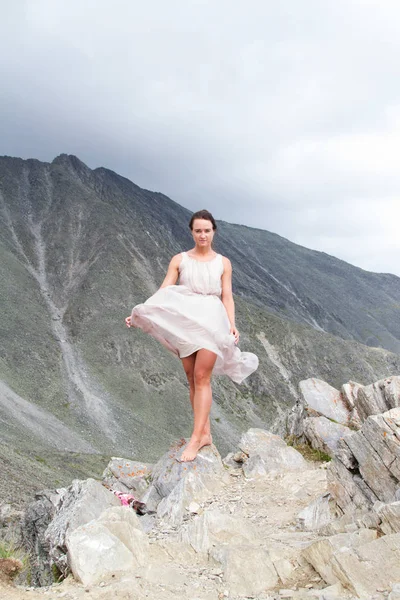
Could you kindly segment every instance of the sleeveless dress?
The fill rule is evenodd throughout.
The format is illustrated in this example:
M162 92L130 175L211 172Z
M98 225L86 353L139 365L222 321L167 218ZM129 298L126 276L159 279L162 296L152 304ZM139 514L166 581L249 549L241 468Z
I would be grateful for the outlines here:
M206 349L216 353L217 359L213 370L213 374L227 374L235 383L240 383L258 367L258 358L254 353L241 352L234 341L234 335L230 333L230 324L226 310L221 300L221 277L223 273L222 255L218 254L212 259L206 262L198 261L183 251L179 271L179 285L171 285L160 289L144 303L134 307L131 314L131 324L151 335L172 352L182 358L186 357L201 349Z

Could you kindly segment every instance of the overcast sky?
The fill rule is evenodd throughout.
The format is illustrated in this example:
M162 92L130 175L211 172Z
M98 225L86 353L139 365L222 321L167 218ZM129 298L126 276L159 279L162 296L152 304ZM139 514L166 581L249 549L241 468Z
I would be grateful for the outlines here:
M332 254L364 269L400 275L400 2L393 0L103 0L0 0L0 154L50 161L62 152L75 154L91 167L107 166L141 186L164 193L189 209L209 208L218 219L268 229L304 246Z

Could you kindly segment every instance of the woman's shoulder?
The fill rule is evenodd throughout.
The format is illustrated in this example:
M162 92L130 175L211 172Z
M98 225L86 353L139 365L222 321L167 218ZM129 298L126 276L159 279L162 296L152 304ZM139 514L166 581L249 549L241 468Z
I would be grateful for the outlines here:
M232 267L230 259L225 256L221 254L220 254L222 262L223 262L224 268L229 268L231 269Z

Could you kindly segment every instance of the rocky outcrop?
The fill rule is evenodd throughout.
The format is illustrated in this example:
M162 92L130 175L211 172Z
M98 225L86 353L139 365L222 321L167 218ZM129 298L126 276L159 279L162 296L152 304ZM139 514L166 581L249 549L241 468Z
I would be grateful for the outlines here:
M391 503L396 501L398 492L400 488L400 408L396 408L379 415L368 416L360 431L351 433L343 438L340 443L340 452L328 468L329 489L333 497L343 513L349 512L353 513L358 509L372 508L375 502Z
M114 506L120 506L120 501L99 482L92 479L84 481L75 480L68 488L62 488L52 492L46 492L37 495L35 502L27 508L24 519L24 543L31 557L31 574L33 584L41 586L51 584L54 579L52 571L52 565L56 566L60 573L66 576L70 569L68 564L66 539L69 534L79 527L98 517L108 508Z
M333 457L343 452L343 447L340 440L352 432L361 428L363 423L369 416L384 413L393 408L400 406L400 376L392 376L367 386L350 381L342 386L341 390L337 390L325 382L314 378L299 382L300 397L288 418L288 433L296 438L305 440L314 448L320 450Z
M174 595L187 599L199 596L201 587L204 598L217 597L223 588L230 597L252 597L306 599L321 597L337 600L347 597L380 600L396 592L395 583L400 580L400 533L398 492L390 486L397 474L400 438L398 434L400 408L367 417L359 431L353 431L339 442L340 453L328 466L311 464L279 437L261 429L252 429L243 434L237 451L222 461L215 447L204 447L192 463L178 462L185 440L175 443L146 476L146 488L141 498L154 503L154 514L139 516L129 507L120 507L117 497L97 481L74 482L70 488L43 495L48 503L47 525L40 538L46 547L48 565L55 564L87 587L109 586L108 597L112 597L113 585L129 585L130 592L156 599L161 587L170 586ZM105 473L105 483L121 487L121 481L144 476L130 461L115 458ZM366 503L365 489L375 496L374 502ZM339 464L346 470L347 476L334 473ZM332 481L346 490L337 496ZM113 468L115 481L109 481Z

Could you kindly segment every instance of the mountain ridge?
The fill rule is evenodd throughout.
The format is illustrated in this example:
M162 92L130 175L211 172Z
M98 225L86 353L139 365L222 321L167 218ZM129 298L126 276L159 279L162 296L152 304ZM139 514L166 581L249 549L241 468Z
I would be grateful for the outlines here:
M188 225L191 212L161 193L143 189L113 171L101 167L92 170L72 155L59 155L52 163L0 157L0 299L4 309L0 313L0 380L19 397L55 417L100 455L117 454L151 461L175 438L190 432L191 414L186 380L178 360L140 330L128 331L123 320L134 305L147 299L159 287L171 256L193 245ZM400 372L400 279L367 273L330 256L306 249L269 232L219 221L215 249L231 258L234 269L234 289L242 349L254 351L260 358L260 369L240 387L221 377L214 381L213 431L221 452L228 452L244 427L257 426L283 432L286 413L296 401L298 381L315 375L337 387L346 380L357 379L364 384ZM0 414L7 444L23 453L40 446L42 453L51 452L48 440L30 435L0 402ZM384 345L387 349L370 347L360 342Z

